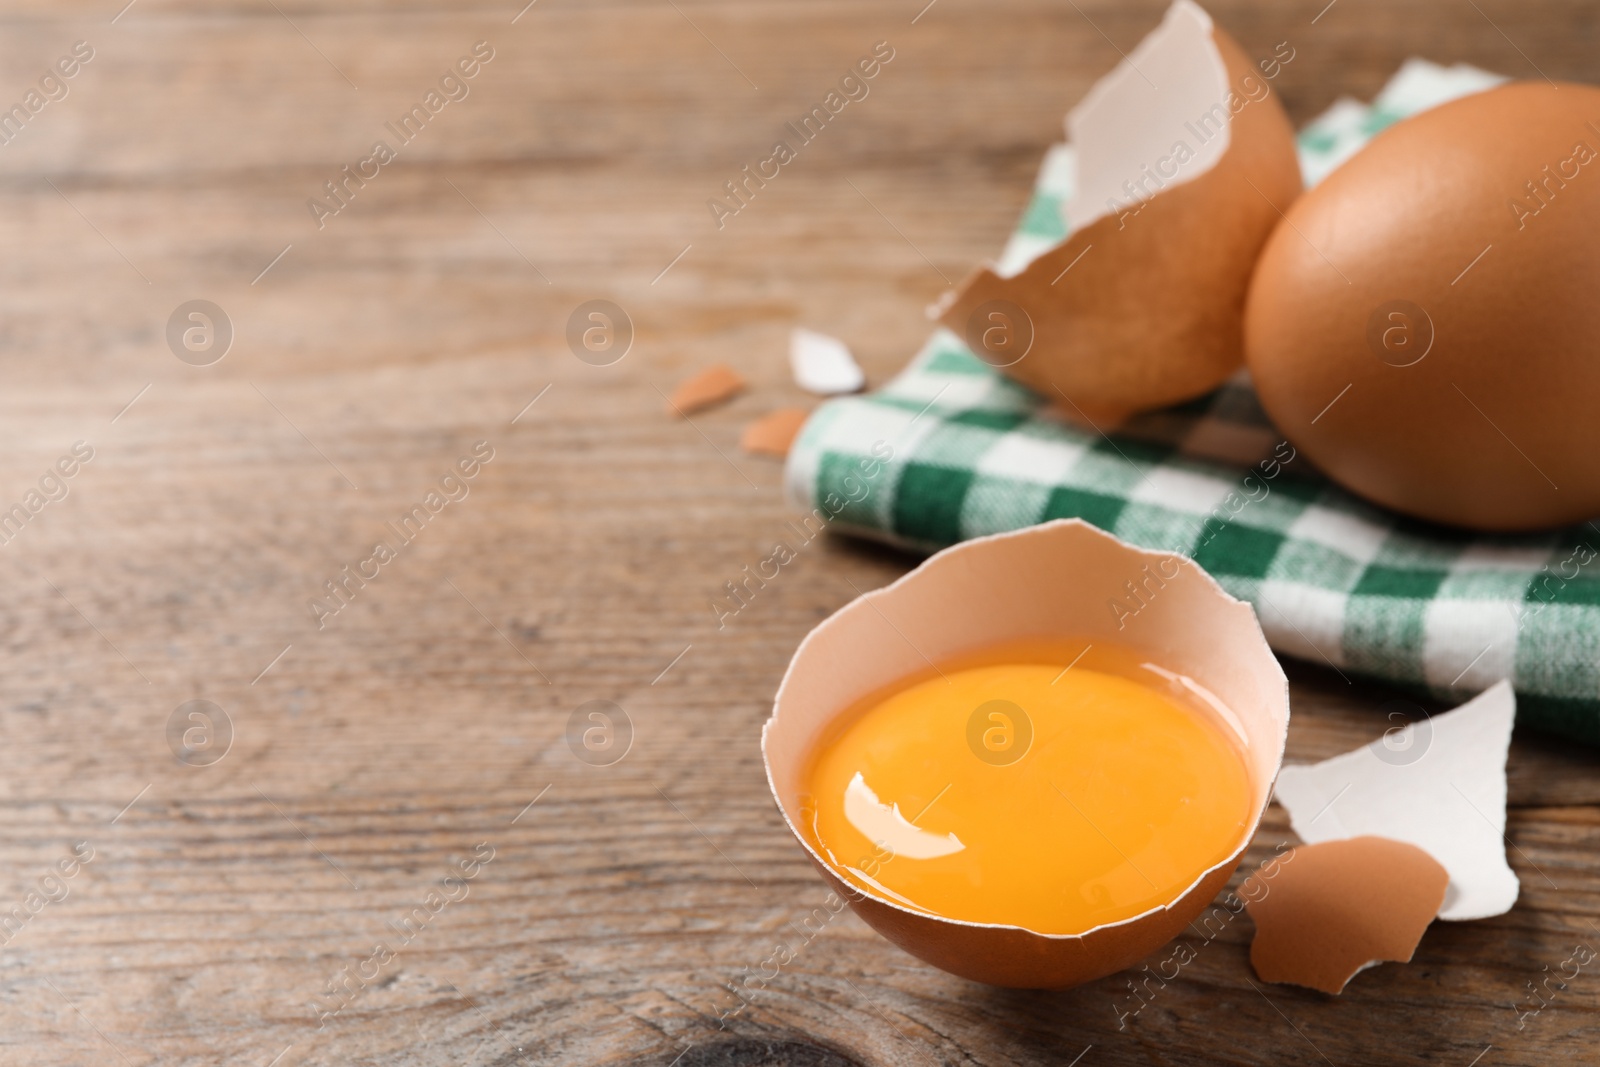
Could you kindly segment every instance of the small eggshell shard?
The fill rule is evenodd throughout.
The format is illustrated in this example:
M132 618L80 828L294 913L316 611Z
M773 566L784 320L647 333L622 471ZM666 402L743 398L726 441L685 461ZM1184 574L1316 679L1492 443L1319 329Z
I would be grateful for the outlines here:
M739 374L725 364L715 364L705 368L679 383L674 389L668 401L668 411L681 417L726 401L745 389L747 384Z
M1600 246L1591 238L1600 224L1600 88L1540 82L1510 83L1430 108L1385 130L1292 206L1262 252L1246 308L1246 356L1260 399L1276 426L1336 482L1378 504L1427 520L1492 531L1532 530L1586 520L1600 512L1600 428L1592 402L1600 393L1600 362L1592 357L1600 326Z
M1249 605L1232 597L1190 560L1139 549L1075 518L967 541L933 555L892 585L857 598L814 629L802 642L786 672L761 739L770 788L786 823L827 884L885 938L935 967L979 982L1019 988L1067 988L1133 965L1180 933L1222 891L1258 823L1282 757L1289 716L1287 682ZM1220 701L1249 771L1252 799L1236 851L1200 874L1170 902L1123 920L1071 935L1044 934L1018 926L953 920L909 907L845 882L805 838L808 755L843 710L865 697L942 661L1000 643L1053 635L1118 644L1200 684ZM1135 621L1122 620L1109 606L1129 581L1144 581L1154 591ZM952 848L957 844L942 838L918 846ZM863 807L864 816L888 823L890 818Z
M791 367L796 382L801 388L818 395L837 395L858 392L865 386L865 376L845 343L830 336L802 328L794 328L791 333L789 354Z
M750 453L786 457L793 443L810 415L805 409L783 408L771 412L748 424L742 432L740 443L742 449Z
M1382 961L1408 962L1444 898L1449 875L1424 849L1373 835L1297 847L1260 867L1240 889L1257 930L1251 947L1251 963L1262 981L1298 985L1338 995L1355 974Z
M941 313L940 322L964 338L977 355L1024 384L1095 417L1113 418L1194 398L1220 385L1243 364L1242 313L1252 268L1273 227L1302 189L1292 128L1268 82L1234 42L1189 0L1177 0L1160 24L1067 118L1076 164L1076 193L1064 211L1073 229L1062 242L1008 278L987 267L976 272Z
M1458 709L1395 729L1374 743L1316 764L1285 766L1279 774L1274 796L1288 811L1294 831L1309 844L1377 834L1422 848L1447 870L1450 883L1437 912L1445 921L1478 919L1506 913L1518 898L1520 883L1506 861L1506 758L1515 715L1515 697L1509 682L1501 681Z

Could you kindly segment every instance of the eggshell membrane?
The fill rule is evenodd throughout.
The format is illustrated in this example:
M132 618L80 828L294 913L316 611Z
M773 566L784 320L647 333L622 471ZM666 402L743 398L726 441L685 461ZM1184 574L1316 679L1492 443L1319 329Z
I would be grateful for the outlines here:
M970 318L979 307L993 300L1009 301L1027 312L1034 335L1028 354L1001 371L1061 404L1062 397L1090 417L1112 419L1190 399L1216 388L1243 364L1242 317L1253 264L1277 221L1303 189L1292 127L1274 92L1244 105L1228 124L1230 145L1211 169L1152 195L1131 219L1109 214L1076 231L1013 277L1002 278L988 265L974 272L938 319L963 338ZM1233 40L1213 26L1210 39L1225 66L1227 86L1237 93L1244 76L1269 85ZM1196 116L1219 101L1195 100ZM1129 179L1145 160L1130 160Z
M1290 440L1337 482L1370 500L1418 518L1493 531L1533 530L1600 515L1600 418L1600 299L1600 158L1583 164L1540 202L1525 187L1572 157L1576 142L1600 152L1600 89L1541 81L1509 84L1427 110L1386 130L1292 207L1260 256L1247 307L1245 348L1262 405ZM1367 339L1374 316L1401 300L1423 310L1383 313L1377 343ZM1519 221L1513 198L1541 210ZM1431 333L1431 346L1418 362L1397 366L1417 354Z
M1231 597L1197 565L1181 557L1141 550L1074 518L968 541L938 553L888 587L863 595L821 623L803 640L783 678L761 740L770 787L787 824L825 880L874 929L907 952L947 972L992 985L1025 988L1067 988L1116 972L1141 959L1175 937L1225 886L1260 819L1282 760L1289 716L1287 681L1249 605ZM1075 935L1048 935L1019 927L949 920L869 895L840 878L799 832L808 756L827 725L855 701L952 656L1009 640L1069 636L1104 639L1146 654L1160 667L1187 675L1216 695L1236 718L1254 791L1247 825L1232 856L1203 872L1174 901L1135 917ZM1126 594L1122 584L1169 560L1181 561L1178 571L1120 631L1107 602Z

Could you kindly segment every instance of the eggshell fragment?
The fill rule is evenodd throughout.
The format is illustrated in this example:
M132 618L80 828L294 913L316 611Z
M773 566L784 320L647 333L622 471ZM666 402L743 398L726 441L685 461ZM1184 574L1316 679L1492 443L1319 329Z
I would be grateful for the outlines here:
M1295 204L1263 250L1247 302L1246 347L1252 377L1271 420L1330 477L1378 504L1428 520L1496 531L1529 530L1583 521L1600 513L1599 361L1593 357L1600 332L1600 245L1592 238L1600 224L1600 88L1540 82L1511 83L1431 108L1387 129Z
M746 452L771 455L781 458L787 456L794 440L811 414L807 410L795 408L784 408L770 412L747 425L742 432L740 445Z
M726 401L741 392L746 386L745 380L731 368L724 364L715 364L705 368L677 385L669 398L668 411L681 417Z
M761 741L770 787L788 826L826 882L885 938L936 967L973 980L1012 988L1065 988L1107 975L1138 961L1177 935L1225 886L1264 809L1283 751L1289 716L1287 682L1248 604L1233 598L1195 564L1180 557L1140 550L1076 518L971 540L937 553L890 586L863 595L820 624L801 643L782 681ZM1256 794L1236 852L1202 874L1170 904L1077 935L1046 935L1016 926L950 920L863 893L841 880L801 834L807 756L835 716L861 698L940 662L997 643L1054 636L1097 637L1147 655L1158 666L1190 677L1216 695L1232 715ZM1150 582L1158 575L1137 617L1121 619L1108 605L1126 594L1124 582Z
M1112 418L1197 397L1222 383L1243 364L1242 313L1252 268L1269 233L1302 188L1292 128L1269 84L1234 42L1189 0L1177 0L1161 24L1068 115L1067 127L1077 163L1077 192L1064 211L1073 229L1066 239L1009 278L986 266L975 272L939 317L983 359L1048 397L1062 396L1091 416Z
M1520 883L1505 859L1506 760L1515 714L1515 697L1509 682L1501 681L1458 709L1395 729L1367 746L1312 765L1290 765L1279 773L1275 797L1289 812L1292 828L1304 841L1316 843L1374 834L1419 846L1443 865L1449 874L1449 887L1439 908L1439 917L1448 920L1478 919L1506 913L1519 895Z
M837 395L857 392L865 386L865 375L844 343L833 337L802 328L796 328L791 331L790 362L795 381L805 390L820 395Z
M1295 984L1337 995L1355 974L1382 961L1408 962L1442 902L1450 876L1424 849L1373 835L1297 847L1257 869L1241 890L1257 930L1251 948L1251 962L1258 976L1266 982Z

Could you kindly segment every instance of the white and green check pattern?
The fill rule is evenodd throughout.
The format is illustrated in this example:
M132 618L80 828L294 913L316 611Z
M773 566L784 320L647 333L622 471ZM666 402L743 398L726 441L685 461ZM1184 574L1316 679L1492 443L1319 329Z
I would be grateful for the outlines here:
M1255 609L1275 650L1442 697L1461 698L1508 677L1519 694L1520 722L1600 744L1600 526L1590 524L1558 534L1508 537L1460 534L1413 522L1362 502L1320 477L1272 428L1243 375L1200 401L1142 416L1107 437L1062 420L1044 398L1007 379L971 354L957 335L940 329L904 371L875 394L829 401L811 417L791 452L785 479L791 499L805 509L821 508L836 527L924 550L1065 516L1082 518L1139 546L1187 554ZM1390 122L1501 80L1468 67L1444 68L1412 60L1369 107L1343 99L1299 135L1302 171L1314 183ZM1020 265L1057 243L1068 230L1059 207L1069 197L1072 169L1068 146L1055 146L1047 157L1031 204L1001 258L1002 270ZM894 449L892 462L873 464L886 446Z

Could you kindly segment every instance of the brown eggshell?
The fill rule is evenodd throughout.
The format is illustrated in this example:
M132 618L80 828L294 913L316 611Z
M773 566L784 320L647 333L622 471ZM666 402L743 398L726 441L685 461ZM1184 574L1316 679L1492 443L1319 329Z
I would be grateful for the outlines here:
M987 267L978 269L940 316L941 323L965 339L983 305L1003 300L1020 308L1031 322L1032 344L1026 355L1001 371L1065 406L1107 420L1206 394L1231 376L1243 364L1242 315L1252 269L1265 240L1303 188L1291 126L1274 92L1243 106L1231 119L1229 147L1209 171L1153 194L1131 217L1109 214L1076 231L1013 277L1003 279ZM1213 27L1211 39L1225 66L1229 88L1237 94L1243 78L1270 85L1230 37ZM1199 114L1218 101L1196 99L1193 112ZM1131 179L1144 159L1126 162Z
M996 986L1063 989L1115 972L1147 956L1178 934L1225 886L1267 802L1282 757L1289 715L1287 682L1248 604L1234 599L1191 561L1139 549L1074 518L968 541L937 553L890 586L863 595L827 619L806 637L789 665L763 733L762 748L770 786L789 827L823 877L880 934L913 955L950 973ZM1078 935L1046 935L1019 927L947 920L862 893L842 881L799 833L808 755L831 720L857 700L945 659L1003 641L1070 636L1102 639L1147 655L1160 666L1189 676L1216 695L1238 719L1254 791L1248 826L1233 856L1211 868L1168 905ZM1147 567L1176 572L1122 630L1107 604Z
M1377 836L1363 836L1298 847L1258 868L1240 889L1257 929L1251 948L1251 962L1258 976L1267 982L1295 984L1338 995L1354 975L1378 961L1408 962L1444 899L1449 879L1447 870L1424 850L1414 845Z
M1249 366L1263 404L1281 431L1336 481L1373 501L1419 518L1489 530L1529 530L1583 520L1600 512L1600 420L1594 415L1600 395L1600 242L1600 88L1540 82L1512 83L1430 109L1386 130L1296 203L1263 250L1250 293L1245 331Z
M779 457L786 457L794 440L811 414L808 410L796 408L781 408L766 414L746 425L741 434L740 447L751 454L764 454Z
M726 401L745 389L747 383L736 371L724 364L715 364L702 369L677 385L668 400L667 411L682 417Z

